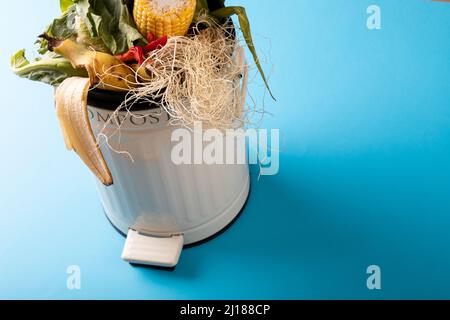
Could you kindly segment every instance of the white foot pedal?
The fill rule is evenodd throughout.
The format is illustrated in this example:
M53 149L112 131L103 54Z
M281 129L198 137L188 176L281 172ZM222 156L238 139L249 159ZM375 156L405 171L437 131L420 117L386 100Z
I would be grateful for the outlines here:
M174 236L165 238L161 237L157 237L140 234L139 232L130 229L126 241L122 255L122 259L130 263L142 265L171 268L177 266L184 244L184 239L182 235Z

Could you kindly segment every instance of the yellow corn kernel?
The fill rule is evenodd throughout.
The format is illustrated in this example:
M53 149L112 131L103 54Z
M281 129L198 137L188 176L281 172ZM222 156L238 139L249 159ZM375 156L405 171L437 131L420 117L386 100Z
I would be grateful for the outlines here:
M194 17L197 0L172 0L168 1L160 0L135 0L133 13L136 24L140 32L145 36L151 33L158 37L166 35L169 36L182 36L186 35Z

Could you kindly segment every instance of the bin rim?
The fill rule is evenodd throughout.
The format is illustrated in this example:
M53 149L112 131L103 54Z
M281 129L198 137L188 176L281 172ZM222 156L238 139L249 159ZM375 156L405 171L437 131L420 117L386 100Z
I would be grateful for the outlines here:
M95 88L89 90L88 97L88 105L92 107L110 111L115 111L121 106L124 111L128 105L132 105L129 111L137 111L152 110L161 109L161 104L157 101L151 102L147 100L143 99L138 100L134 99L130 99L129 104L123 105L123 104L126 99L129 92L124 91L122 92L106 90Z

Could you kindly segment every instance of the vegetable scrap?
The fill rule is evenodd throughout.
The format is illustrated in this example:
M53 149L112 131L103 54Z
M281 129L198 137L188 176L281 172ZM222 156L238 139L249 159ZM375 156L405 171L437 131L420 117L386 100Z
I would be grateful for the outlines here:
M162 48L167 44L168 38L166 35L156 40L152 40L156 37L150 33L147 37L148 44L143 46L135 46L129 49L129 51L121 55L118 55L117 58L126 63L136 62L140 65L144 64L149 53L155 50L158 50Z

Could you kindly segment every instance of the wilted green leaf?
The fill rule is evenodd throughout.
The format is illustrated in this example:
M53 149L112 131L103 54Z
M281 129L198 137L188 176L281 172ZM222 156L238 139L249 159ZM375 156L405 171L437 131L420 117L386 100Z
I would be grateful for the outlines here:
M21 50L11 57L11 67L14 73L19 76L30 80L43 82L54 86L59 84L67 78L75 76L86 77L88 76L86 70L73 68L69 61L63 58L40 59L31 62L25 58L25 50Z
M236 15L238 18L239 22L244 38L251 53L254 59L255 63L268 90L272 98L275 100L274 95L273 95L269 86L268 81L263 70L259 59L254 45L249 21L245 8L236 6L232 6L216 10L211 13L214 16L218 18L227 18Z
M77 15L76 8L73 4L65 10L62 16L58 18L53 20L51 24L49 25L45 31L50 36L60 39L66 39L74 37L77 35L77 26L76 19ZM40 54L44 54L48 53L47 42L45 39L39 38L35 43L39 46L38 51Z
M46 32L53 37L60 39L66 39L76 35L77 33L77 29L76 18L77 14L75 6L71 6L71 7L67 9L61 17L54 20L47 29Z

